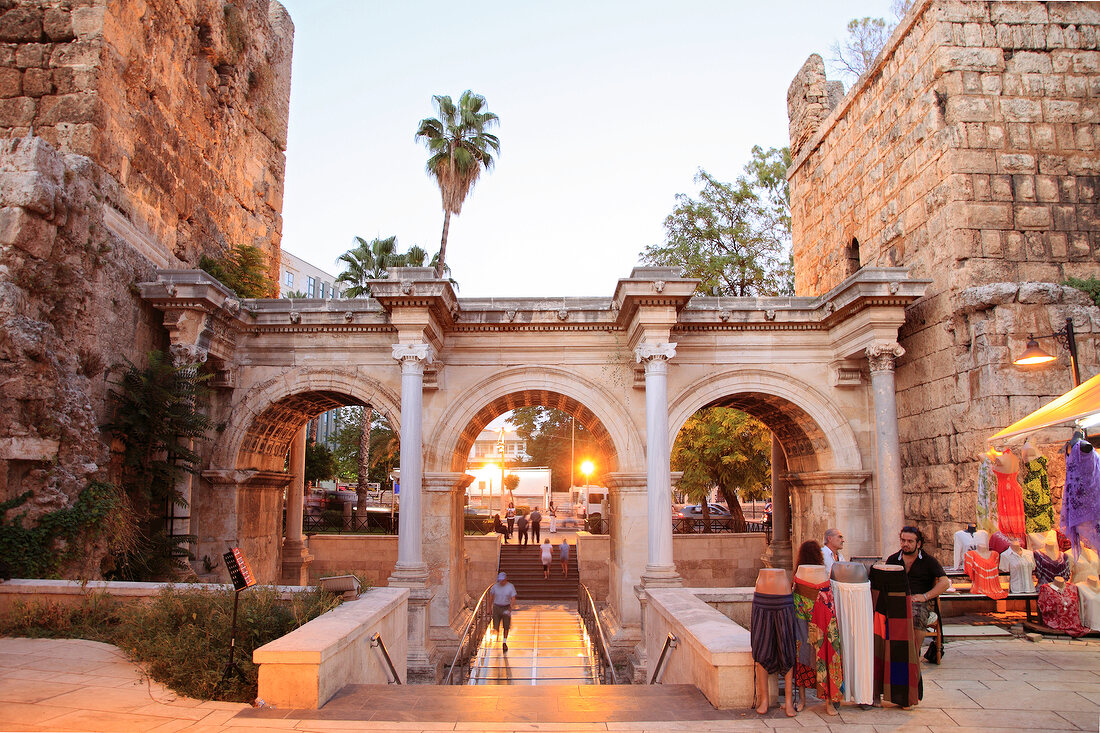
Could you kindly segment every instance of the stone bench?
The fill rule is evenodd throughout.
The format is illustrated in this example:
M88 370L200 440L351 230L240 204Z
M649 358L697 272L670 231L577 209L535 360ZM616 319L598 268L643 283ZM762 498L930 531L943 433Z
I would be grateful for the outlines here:
M666 683L693 684L719 709L746 708L753 704L754 673L749 630L720 612L713 604L751 605L753 590L746 588L648 588L645 612L645 638L650 677L669 633L675 634L679 643L666 657L662 681Z
M378 633L386 647L401 682L406 682L408 613L409 589L384 587L370 590L357 600L345 603L284 636L254 650L253 662L259 666L258 695L266 704L285 709L318 709L347 684L386 684L392 680L380 648L371 648L371 635Z

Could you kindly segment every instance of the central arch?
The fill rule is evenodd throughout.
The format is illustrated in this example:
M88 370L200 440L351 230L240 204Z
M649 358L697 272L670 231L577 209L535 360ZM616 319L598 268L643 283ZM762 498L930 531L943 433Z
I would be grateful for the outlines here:
M621 400L590 380L566 370L542 367L516 367L496 374L464 390L462 397L450 404L447 414L435 427L425 449L425 463L427 470L461 471L465 468L470 449L477 436L493 418L516 407L541 405L560 409L572 415L589 429L613 464L608 466L608 471L619 471L644 466L644 446L634 421Z

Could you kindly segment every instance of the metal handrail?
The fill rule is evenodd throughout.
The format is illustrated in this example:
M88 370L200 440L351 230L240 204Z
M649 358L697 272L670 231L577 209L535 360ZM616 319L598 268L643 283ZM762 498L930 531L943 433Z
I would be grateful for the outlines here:
M455 666L461 657L463 661L462 666L464 671L491 620L491 611L487 602L491 585L481 594L460 640L458 648L442 684L456 684L451 681ZM473 645L473 649L466 648Z
M370 639L370 643L371 647L379 647L389 668L392 678L391 684L402 684L391 658L385 645L381 638L380 633L375 632Z
M659 677L663 671L662 667L669 649L675 649L678 644L678 640L675 635L669 632L667 636L649 684L655 684L659 682Z
M578 583L578 613L585 625L597 655L601 660L601 683L607 684L607 677L610 676L610 684L618 684L606 637L596 609L594 600L588 588L582 583Z

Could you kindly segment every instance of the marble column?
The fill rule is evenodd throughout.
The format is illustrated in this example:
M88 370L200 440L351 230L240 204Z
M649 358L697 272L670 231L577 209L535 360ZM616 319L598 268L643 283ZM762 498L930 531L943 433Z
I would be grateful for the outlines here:
M422 531L422 482L423 460L422 431L423 377L425 364L432 361L432 350L429 344L393 344L392 356L401 363L401 414L400 437L401 442L398 556L394 571L387 582L391 586L409 588L407 673L409 682L430 683L437 682L437 668L433 661L430 634L429 606L432 596L428 581L428 568L423 558Z
M772 537L771 542L763 558L765 564L769 567L791 570L793 562L793 549L790 534L789 484L785 478L787 467L785 453L778 438L773 435L771 450L772 523Z
M643 585L681 585L673 560L670 461L667 384L668 362L675 354L676 344L666 343L644 343L636 348L636 359L644 364L646 392L646 435L648 530L647 564L643 577Z
M192 520L193 491L195 484L195 478L193 472L181 470L175 481L178 500L170 506L166 529L170 537L193 535ZM168 349L175 367L181 370L181 377L192 380L197 377L200 365L207 361L208 353L204 348L189 344L174 344ZM189 451L194 450L194 440L187 439L182 442ZM191 554L196 555L194 546L189 546ZM194 406L192 395L190 405ZM181 554L185 549L180 547Z
M897 415L895 379L895 360L906 352L897 342L881 342L868 347L866 353L870 366L877 443L876 466L876 482L878 489L878 508L879 552L883 554L894 549L897 535L904 523L904 510Z
M286 521L285 536L282 548L282 561L281 582L286 585L308 586L308 570L313 559L304 541L302 532L303 518L305 455L307 435L307 426L303 425L296 433L291 443L289 462L291 481L286 490Z

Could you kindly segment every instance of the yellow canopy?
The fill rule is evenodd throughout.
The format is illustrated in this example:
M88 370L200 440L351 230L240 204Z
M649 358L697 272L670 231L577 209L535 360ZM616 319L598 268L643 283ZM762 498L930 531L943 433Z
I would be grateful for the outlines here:
M1069 422L1100 412L1100 376L1099 374L1041 408L990 437L988 441L997 441L1041 429Z

